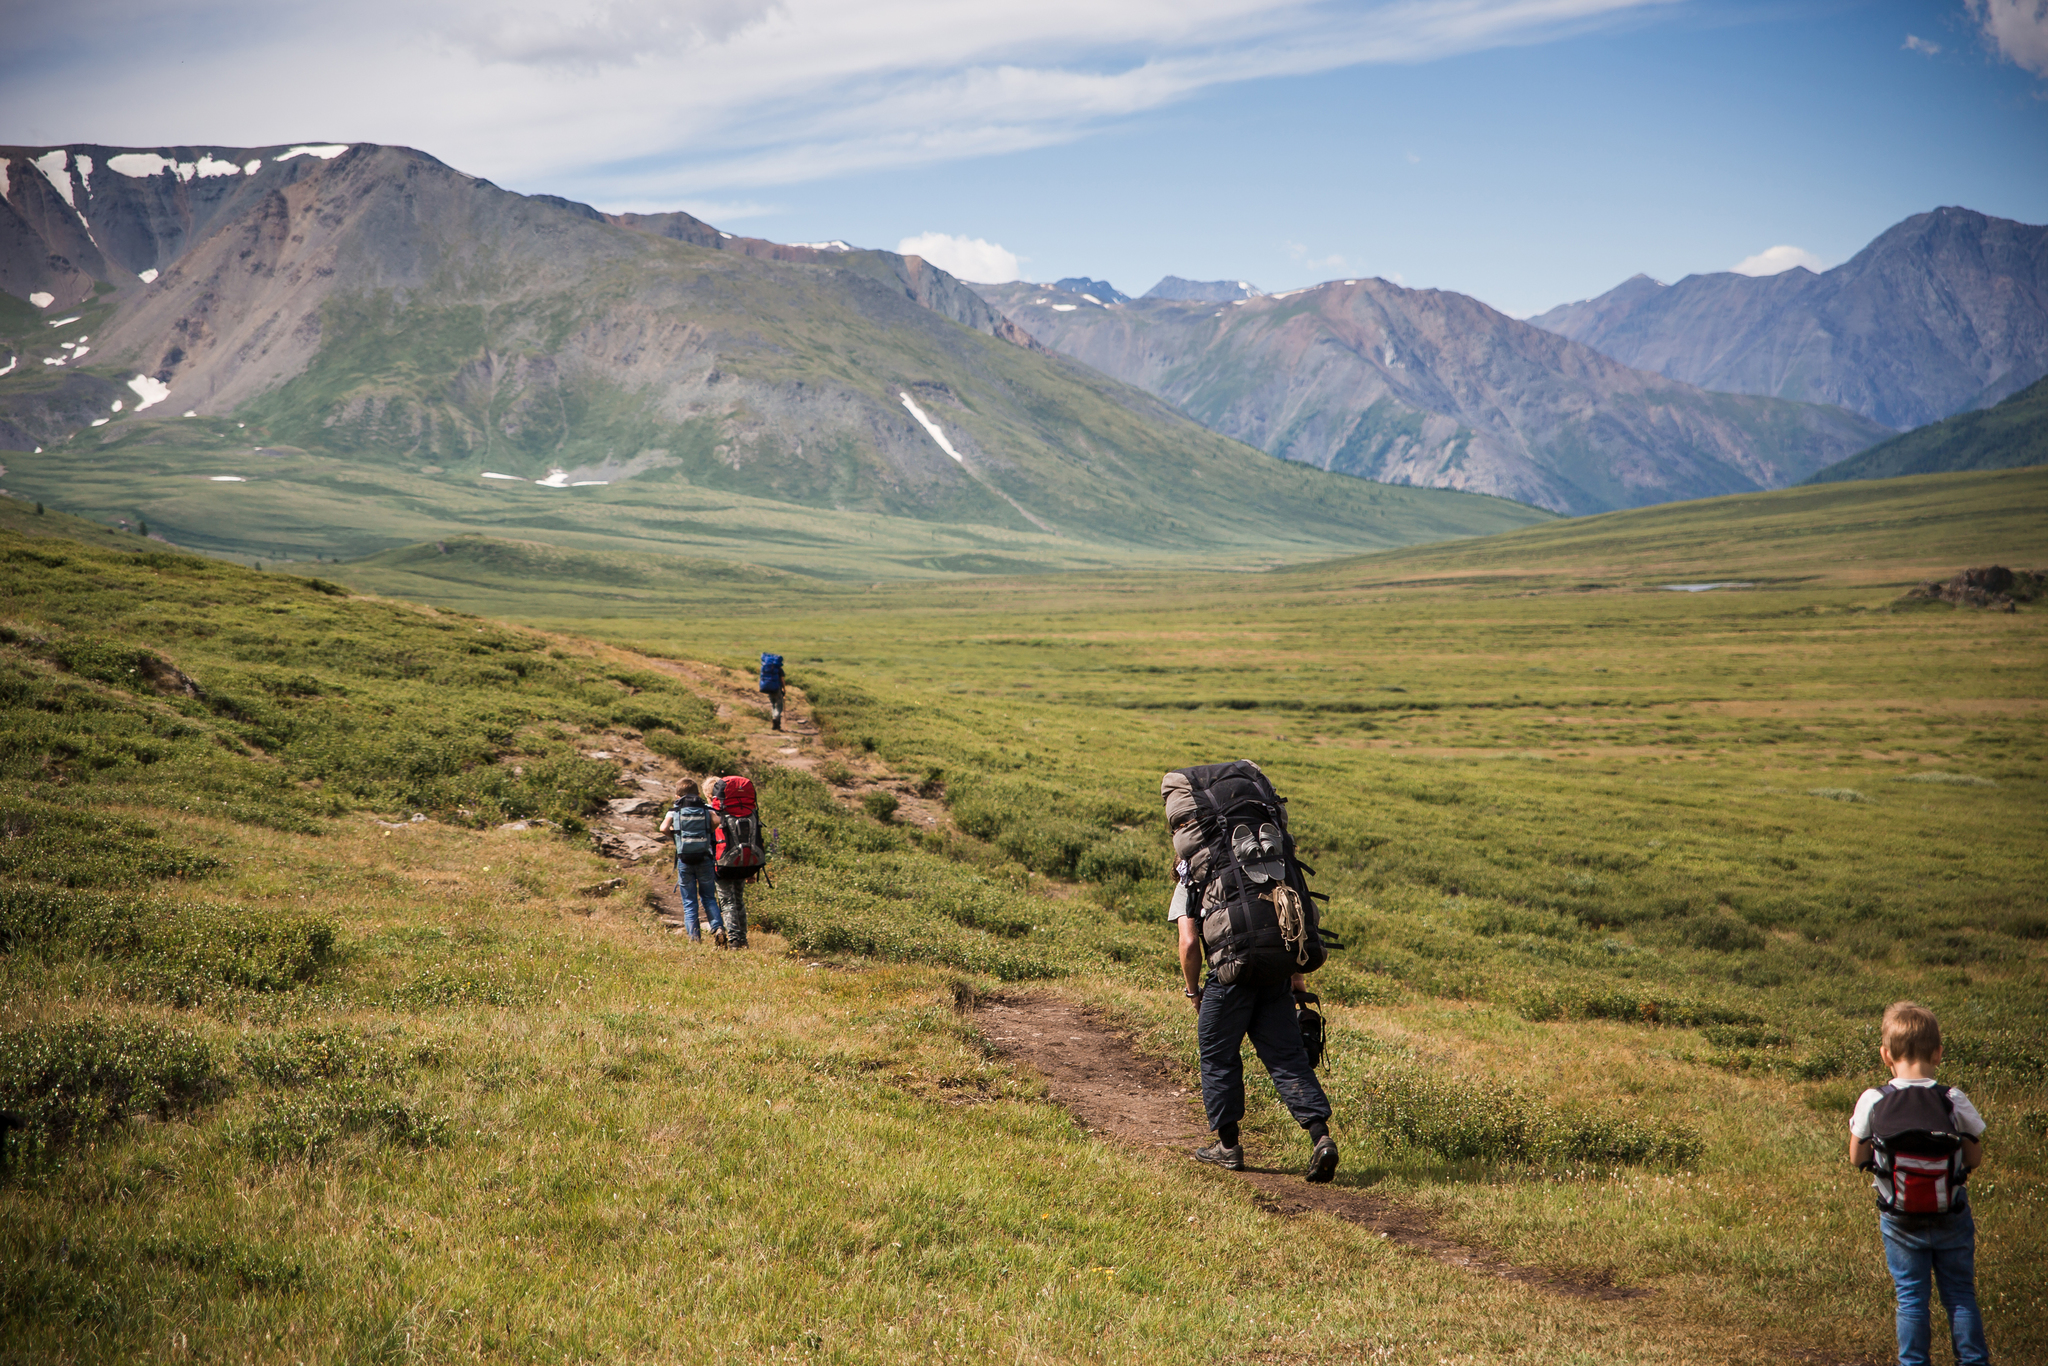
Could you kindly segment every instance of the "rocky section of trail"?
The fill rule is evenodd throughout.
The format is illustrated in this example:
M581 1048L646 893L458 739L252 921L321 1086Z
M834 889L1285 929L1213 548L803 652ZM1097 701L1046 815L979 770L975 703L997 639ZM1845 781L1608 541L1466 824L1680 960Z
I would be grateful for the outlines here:
M976 1019L991 1044L1006 1057L1031 1066L1045 1076L1052 1096L1089 1132L1140 1145L1188 1152L1207 1138L1198 1090L1159 1061L1142 1056L1120 1030L1086 1008L1047 995L989 999L976 1006ZM1337 1185L1309 1185L1296 1170L1254 1167L1228 1178L1248 1185L1259 1208L1283 1218L1321 1211L1454 1266L1571 1297L1598 1300L1626 1300L1649 1296L1650 1290L1618 1284L1610 1271L1593 1274L1517 1265L1494 1251L1455 1239L1427 1212L1369 1191L1345 1185L1341 1168Z

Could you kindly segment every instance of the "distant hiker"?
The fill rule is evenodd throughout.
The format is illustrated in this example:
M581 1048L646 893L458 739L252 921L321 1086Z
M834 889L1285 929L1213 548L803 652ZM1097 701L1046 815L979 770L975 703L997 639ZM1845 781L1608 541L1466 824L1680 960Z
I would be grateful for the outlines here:
M1340 1156L1328 1130L1332 1107L1316 1076L1296 1014L1297 1001L1306 997L1306 974L1321 966L1327 955L1317 913L1287 830L1284 804L1256 765L1243 760L1168 772L1161 781L1178 882L1167 916L1176 929L1186 995L1197 1011L1201 1080L1206 1116L1218 1140L1194 1153L1196 1159L1235 1171L1245 1169L1239 1130L1245 1107L1241 1046L1248 1036L1286 1107L1314 1141L1306 1179L1316 1183L1331 1181ZM1205 957L1209 968L1206 985L1199 980Z
M770 704L771 730L781 731L784 707L784 690L783 657L777 654L763 652L760 657L758 690L768 697Z
M1895 1286L1898 1366L1928 1366L1930 1341L1930 1281L1937 1286L1948 1321L1957 1366L1982 1366L1990 1361L1974 1286L1975 1228L1965 1186L1969 1172L1981 1163L1985 1121L1961 1089L1941 1086L1935 1076L1944 1052L1935 1014L1913 1002L1901 1001L1888 1008L1883 1018L1880 1057L1893 1075L1889 1085L1863 1091L1850 1118L1850 1160L1873 1173L1885 1257Z
M713 944L724 945L728 940L717 897L716 854L716 816L704 803L698 783L687 779L678 786L675 802L662 818L660 832L674 836L677 881L688 936L693 943L701 940L700 921L710 928Z
M737 949L746 946L745 884L765 872L767 862L754 787L750 779L739 775L709 779L710 806L716 817L715 898L725 922L727 946Z

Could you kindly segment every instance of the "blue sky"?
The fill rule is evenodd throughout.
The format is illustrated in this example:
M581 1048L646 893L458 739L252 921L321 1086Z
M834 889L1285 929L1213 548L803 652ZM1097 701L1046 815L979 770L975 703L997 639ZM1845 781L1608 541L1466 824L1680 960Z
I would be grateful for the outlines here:
M1401 0L1343 4L1238 0L568 0L523 7L515 0L367 0L344 8L295 0L77 0L0 19L0 142L225 145L361 140L410 144L514 190L566 194L611 210L686 207L730 230L791 241L833 239L889 248L920 238L934 260L970 277L1094 275L1135 294L1163 275L1247 279L1268 290L1363 274L1471 293L1518 316L1602 291L1639 270L1669 281L1784 248L1774 260L1836 265L1901 217L1948 203L2035 223L2048 221L2048 1Z

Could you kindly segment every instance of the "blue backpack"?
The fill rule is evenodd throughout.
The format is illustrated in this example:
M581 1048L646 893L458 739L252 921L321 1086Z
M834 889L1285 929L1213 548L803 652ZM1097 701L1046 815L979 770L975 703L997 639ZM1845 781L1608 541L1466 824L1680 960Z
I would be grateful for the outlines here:
M695 865L712 857L714 853L716 828L714 815L709 808L701 804L687 805L677 803L672 809L674 833L677 859L682 863Z
M783 672L783 658L780 654L762 653L761 659L758 690L765 693L782 691L784 687Z

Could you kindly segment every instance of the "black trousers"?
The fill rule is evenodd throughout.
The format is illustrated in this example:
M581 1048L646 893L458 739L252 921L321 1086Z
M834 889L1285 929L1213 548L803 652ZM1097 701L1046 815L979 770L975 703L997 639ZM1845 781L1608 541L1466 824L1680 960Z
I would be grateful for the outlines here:
M1203 991L1198 1017L1201 1079L1205 1112L1211 1129L1241 1121L1245 1111L1242 1045L1247 1036L1291 1115L1305 1128L1316 1120L1329 1121L1333 1111L1304 1051L1288 978L1282 977L1255 983L1239 981L1226 986L1210 982Z

